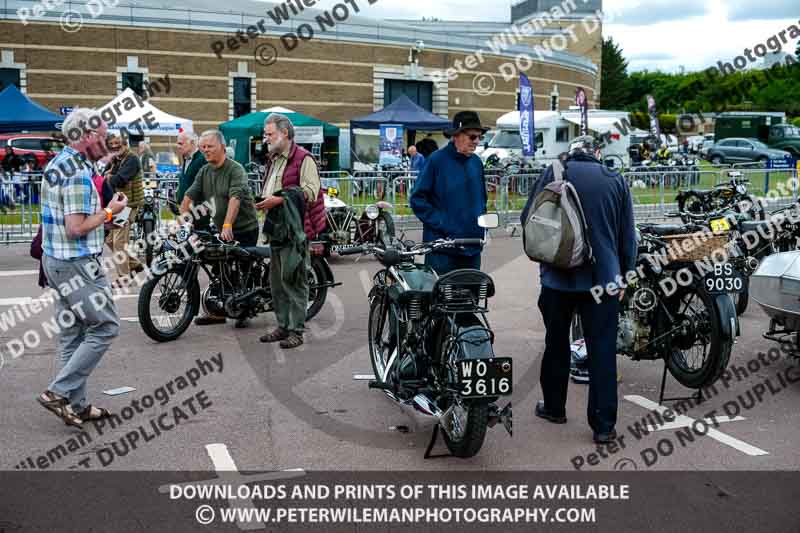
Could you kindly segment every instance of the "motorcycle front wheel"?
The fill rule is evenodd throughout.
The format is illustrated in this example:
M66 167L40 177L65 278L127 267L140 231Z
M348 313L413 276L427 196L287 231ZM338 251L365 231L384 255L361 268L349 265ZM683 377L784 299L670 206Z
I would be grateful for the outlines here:
M723 320L735 320L736 312L732 299L727 294L710 295L704 289L690 288L679 296L677 312L673 313L674 323L670 331L672 350L666 356L666 363L671 375L686 388L701 389L714 383L722 374L729 362L733 344L732 340L726 336L723 326Z
M142 328L148 337L158 342L167 342L175 340L181 336L191 324L193 318L197 313L197 308L200 297L200 289L196 279L188 280L184 279L184 268L180 267L171 270L164 274L150 279L143 285L139 295L138 304L138 317Z

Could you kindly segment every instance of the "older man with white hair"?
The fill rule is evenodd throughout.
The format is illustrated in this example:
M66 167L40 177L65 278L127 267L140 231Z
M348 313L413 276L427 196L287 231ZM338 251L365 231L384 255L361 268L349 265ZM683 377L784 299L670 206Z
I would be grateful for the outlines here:
M176 200L179 204L182 203L185 193L194 182L196 177L199 172L207 163L205 156L199 149L198 144L198 137L194 132L183 132L179 134L177 140L177 152L182 161L182 166Z
M219 130L207 130L200 135L200 149L208 162L198 173L193 183L186 192L181 204L180 210L182 214L190 213L192 204L200 204L204 202L213 202L213 217L215 225L221 229L221 238L227 241L237 241L244 247L256 246L259 235L257 215L253 203L253 198L247 180L247 175L242 165L226 156L224 135ZM209 315L196 318L196 325L222 324L226 321L225 317ZM236 322L236 327L246 327L246 320L241 320Z
M100 197L93 182L93 171L90 162L99 160L107 153L105 147L107 126L96 111L78 107L64 120L62 130L69 143L46 167L41 186L41 198L43 266L49 286L57 289L54 311L60 329L57 342L60 356L61 368L54 380L38 398L38 402L69 425L80 427L83 422L111 416L108 410L93 406L87 402L86 387L87 379L118 334L119 319L106 277L99 261L103 245L103 226L128 205L124 193L117 193L104 210L100 205Z

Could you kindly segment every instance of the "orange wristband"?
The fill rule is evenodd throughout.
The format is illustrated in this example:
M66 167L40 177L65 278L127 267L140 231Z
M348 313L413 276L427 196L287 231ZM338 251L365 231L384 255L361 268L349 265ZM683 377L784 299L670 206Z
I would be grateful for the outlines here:
M223 229L228 228L232 228L232 224L229 224L225 223L227 224L223 224Z

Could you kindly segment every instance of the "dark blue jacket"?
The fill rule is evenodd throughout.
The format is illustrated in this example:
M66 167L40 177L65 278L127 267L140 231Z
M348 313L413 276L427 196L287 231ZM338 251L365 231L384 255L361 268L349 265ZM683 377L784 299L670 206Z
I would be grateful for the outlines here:
M587 220L589 240L595 257L595 263L568 270L555 269L546 265L541 265L541 282L543 286L553 289L572 292L588 291L595 286L618 282L617 277L634 269L637 253L637 248L631 194L627 184L619 174L610 170L590 155L578 154L568 159L565 165L564 179L575 187ZM551 165L541 179L537 181L522 215L521 220L524 226L532 200L555 178Z
M466 156L458 152L451 141L443 148L436 151L428 158L423 171L417 179L410 198L410 205L416 215L423 223L423 241L427 242L440 238L484 238L484 230L476 223L480 215L485 214L488 197L485 182L482 162L477 155ZM480 253L480 247L472 247L464 250L447 250L450 255L475 255Z

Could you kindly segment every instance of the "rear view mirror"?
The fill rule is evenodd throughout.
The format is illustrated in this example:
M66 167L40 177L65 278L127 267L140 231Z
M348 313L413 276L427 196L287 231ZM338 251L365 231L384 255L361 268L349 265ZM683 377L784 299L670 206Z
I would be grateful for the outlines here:
M489 229L493 229L499 227L499 215L496 213L488 213L490 214L485 214L478 217L478 225L483 228Z

